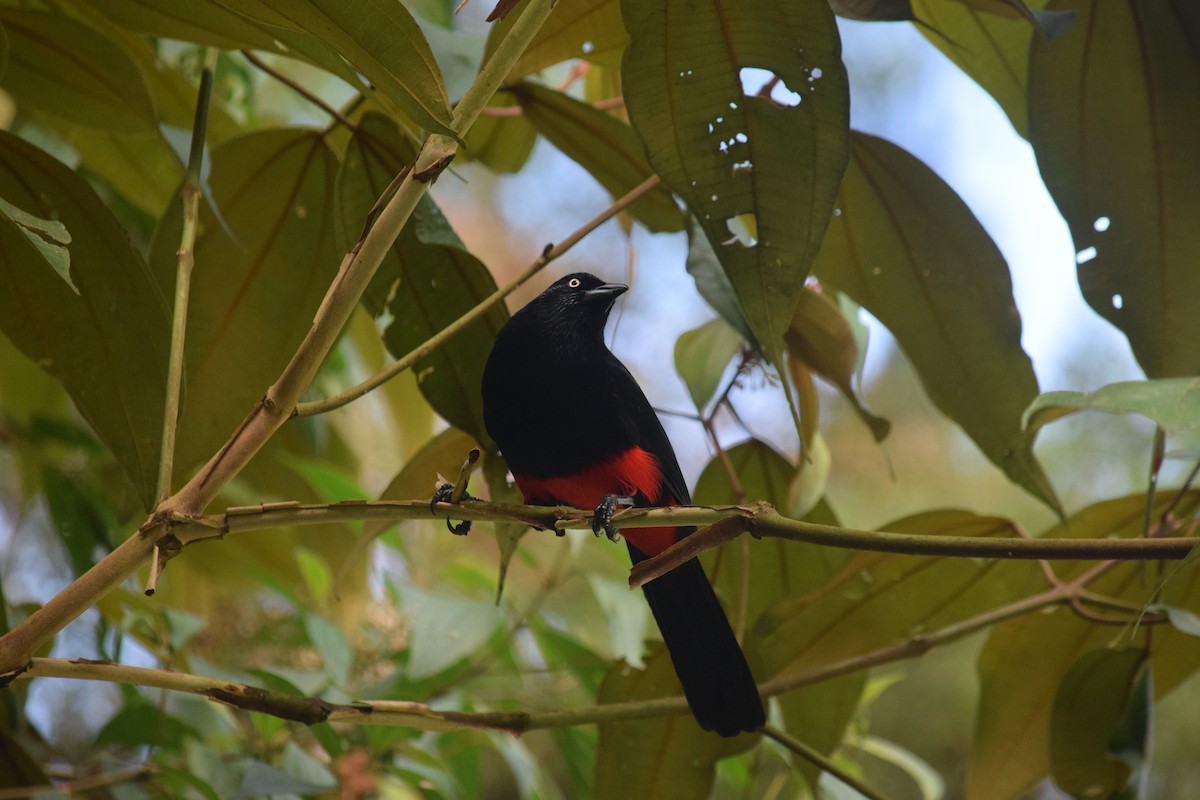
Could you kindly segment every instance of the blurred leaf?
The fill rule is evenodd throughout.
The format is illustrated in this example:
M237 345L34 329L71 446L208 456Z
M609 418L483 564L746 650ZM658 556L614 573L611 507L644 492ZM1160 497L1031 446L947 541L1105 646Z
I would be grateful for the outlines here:
M501 610L491 603L454 598L421 591L411 585L400 587L404 611L410 621L409 655L406 673L410 679L419 680L432 676L474 653L492 636L501 621Z
M293 548L292 553L302 574L310 594L318 609L326 609L333 595L333 576L329 566L322 557L307 548L301 546Z
M1027 21L1011 16L1003 16L981 10L961 0L911 0L920 32L994 99L1005 113L1017 133L1024 137L1028 136L1027 88L1029 51L1036 32ZM1044 6L1047 0L1037 0L1035 5Z
M872 433L876 442L883 441L890 429L890 422L869 412L853 386L859 359L858 347L853 330L836 303L823 292L809 287L801 292L791 326L784 336L789 352L835 386L846 398Z
M1070 228L1077 252L1079 287L1093 309L1125 334L1140 365L1151 379L1200 374L1200 317L1195 300L1200 296L1200 271L1195 268L1194 254L1200 251L1200 198L1200 148L1193 146L1200 134L1200 50L1200 16L1186 0L1148 3L1055 0L1049 8L1076 10L1080 19L1065 36L1053 43L1034 42L1030 60L1030 137L1043 179Z
M0 21L7 33L10 48L4 86L21 107L39 108L90 127L126 133L153 130L158 122L153 102L138 68L121 48L92 29L60 14L0 8Z
M1021 346L1021 328L1007 265L998 249L961 199L922 162L885 140L855 132L852 158L839 195L839 213L834 216L814 270L819 278L846 293L883 323L893 334L917 372L931 400L972 438L983 453L1014 482L1061 514L1054 490L1032 452L1032 434L1021 429L1021 413L1038 392L1031 362Z
M96 736L96 744L129 748L149 745L169 749L180 749L186 739L197 735L196 731L178 717L168 714L142 697L135 689L131 694L126 694L126 705L108 721Z
M830 6L837 15L844 18L863 21L905 21L914 19L912 0L829 0Z
M695 6L681 1L663 5L626 0L621 11L631 38L621 69L629 119L644 141L649 162L670 189L683 197L703 228L735 292L742 313L771 363L783 367L782 337L792 319L797 298L827 226L848 153L848 89L835 19L825 0L791 0L780 5L763 0ZM776 88L792 92L786 104L745 92L745 69L762 70L780 80ZM739 220L754 242L732 241L730 223Z
M674 356L676 370L686 385L698 412L702 413L712 399L731 361L742 349L743 341L736 331L722 319L718 317L680 335L675 347Z
M1094 625L1062 607L1053 611L1020 616L994 626L977 660L980 694L975 734L968 763L966 796L974 800L999 800L1017 796L1046 777L1050 770L1049 736L1053 701L1070 669L1086 652L1111 645L1115 633L1111 627ZM1144 493L1093 504L1043 534L1041 538L1142 537L1146 515ZM1161 626L1154 633L1155 694L1161 696L1188 678L1200 665L1200 640ZM1148 602L1157 591L1153 583L1143 579L1143 565L1131 562L1116 566L1088 588L1095 592L1138 604ZM1200 605L1200 581L1192 574L1188 580L1168 583L1171 603L1185 608ZM1056 562L1055 570L1061 580L1071 580L1092 566L1086 562ZM1174 510L1177 515L1191 516L1200 501L1200 494L1189 492ZM1173 498L1160 494L1151 513L1152 519L1163 512ZM1146 635L1139 631L1132 641L1135 646Z
M412 222L405 227L368 293L377 300L385 297L394 319L383 335L386 346L395 358L403 357L464 314L496 290L495 282L481 261L463 249L443 242L458 241L432 201L421 204ZM500 303L438 350L415 364L415 372L423 395L438 414L482 443L489 441L483 422L481 389L483 368L496 333L508 318L507 309ZM365 115L352 141L338 179L338 192L344 232L358 238L356 228L389 182L408 161L411 147L392 123L378 114Z
M1046 0L980 0L956 0L956 2L987 13L1021 20L1033 26L1036 31L1048 41L1052 41L1070 28L1076 16L1070 11L1045 11L1040 9L1046 5Z
M428 131L450 135L451 111L439 68L425 37L407 9L400 2L347 3L336 0L221 0L223 5L251 19L309 34L336 50L380 92L416 123Z
M1139 414L1152 420L1169 434L1192 430L1200 426L1200 378L1170 378L1145 381L1126 381L1103 386L1091 392L1058 391L1044 393L1035 398L1025 411L1023 425L1033 432L1049 423L1082 410L1093 410L1119 414Z
M1200 617L1186 609L1170 606L1164 609L1173 628L1181 632L1196 637L1200 637Z
M115 525L110 508L105 515L82 490L76 479L69 477L58 470L47 467L42 470L42 487L54 526L60 538L66 546L75 575L81 575L96 563L98 551L102 556L111 549L110 534L110 524Z
M162 296L122 228L83 179L44 152L7 133L0 133L0 196L34 216L60 221L72 235L72 275L78 294L50 269L25 267L41 258L26 236L11 225L0 225L0 329L24 354L61 382L80 412L128 473L145 507L153 507L169 334L168 312Z
M50 780L38 762L12 732L8 731L6 726L0 726L0 788L13 789L24 787L49 785Z
M616 200L655 174L646 160L644 147L638 134L626 124L608 113L556 91L530 83L523 83L509 89L520 103L525 115L538 131L559 150L586 169ZM676 232L684 229L684 217L670 192L660 185L629 207L629 212L653 232Z
M232 800L247 800L267 796L298 795L309 796L329 790L331 786L326 783L315 783L296 777L260 761L246 758L241 765L241 780L235 791L227 796Z
M559 5L542 26L509 73L505 83L513 83L523 77L569 59L580 58L595 62L615 63L629 38L622 23L619 0L575 0ZM514 14L493 25L487 44L485 62L508 34L519 15Z
M28 213L0 198L0 217L12 225L15 230L25 236L33 246L46 266L54 270L70 287L77 295L81 294L71 278L69 245L71 240L70 234L60 221L40 218Z
M599 800L633 800L672 797L703 798L712 794L717 760L748 750L759 738L755 735L743 734L730 739L702 731L690 713L635 721L601 724L596 754L594 796ZM618 661L611 667L600 689L598 700L600 704L652 699L682 692L668 653L662 643L653 642L643 671Z
M1143 650L1135 648L1118 649L1102 648L1084 654L1067 672L1054 699L1050 728L1050 755L1053 780L1058 787L1075 797L1109 797L1126 783L1131 771L1129 767L1112 749L1111 743L1127 718L1139 678L1146 664L1146 656Z
M350 687L350 670L353 659L353 650L344 633L330 621L316 614L306 614L304 618L305 629L309 640L320 655L327 674L336 687L345 688Z
M209 185L221 219L206 202L201 204L189 309L185 383L176 459L178 475L210 456L258 401L302 341L339 263L333 241L333 184L337 161L318 130L268 129L232 139L213 150ZM181 202L176 197L163 218L151 248L151 263L166 296L173 296L176 259L182 224Z
M523 113L510 116L492 116L485 113L474 123L465 138L461 156L465 159L479 161L497 172L514 173L519 172L528 160L537 140L537 131ZM516 98L506 91L496 93L487 107L497 109L517 109L519 105Z
M437 476L441 475L455 481L458 471L470 450L476 446L475 440L457 428L450 427L433 437L411 458L404 465L380 495L379 500L406 500L431 498L434 494ZM376 536L395 523L377 522L367 522L364 531L369 536Z

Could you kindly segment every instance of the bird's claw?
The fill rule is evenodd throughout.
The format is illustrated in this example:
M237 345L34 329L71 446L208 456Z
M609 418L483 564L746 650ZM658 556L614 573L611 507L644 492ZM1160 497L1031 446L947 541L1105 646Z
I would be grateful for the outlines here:
M440 481L430 502L430 512L434 513L435 506L440 502L454 503L455 485L447 481ZM471 531L471 520L465 520L455 525L448 517L445 521L448 530L455 535L464 536ZM464 489L459 499L473 499Z
M592 529L594 534L599 537L602 531L613 542L619 541L619 531L613 522L613 517L619 506L631 506L635 503L633 497L613 494L609 494L604 496L595 510L593 516Z

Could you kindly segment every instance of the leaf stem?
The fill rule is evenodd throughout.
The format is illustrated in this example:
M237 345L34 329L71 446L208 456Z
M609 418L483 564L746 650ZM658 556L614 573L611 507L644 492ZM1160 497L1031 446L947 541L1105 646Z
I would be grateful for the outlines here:
M339 111L289 77L274 68L248 50L240 50L241 54L247 61L258 69L286 86L340 124L349 130L353 130L357 127L352 121Z

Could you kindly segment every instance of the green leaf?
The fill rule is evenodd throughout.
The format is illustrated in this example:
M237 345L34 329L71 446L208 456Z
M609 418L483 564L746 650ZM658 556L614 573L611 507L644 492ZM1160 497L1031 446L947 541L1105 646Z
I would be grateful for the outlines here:
M1036 33L1026 20L984 12L960 0L911 0L918 30L947 57L982 88L989 93L1005 113L1018 134L1028 137L1028 120L1026 90L1028 83L1028 55Z
M512 116L492 116L484 114L477 119L465 137L461 157L467 160L478 160L496 172L516 173L526 164L537 140L537 131L523 114ZM489 103L489 108L510 109L518 106L517 99L507 92L498 92Z
M344 633L336 626L324 617L308 613L304 618L305 629L309 640L320 655L327 674L336 687L350 687L350 671L353 659L353 651Z
M145 507L153 507L170 325L163 297L120 225L83 179L44 152L7 133L0 133L0 196L37 217L58 220L71 232L72 275L78 294L53 271L36 265L42 258L26 236L13 225L0 225L0 329L19 350L62 383L80 412L129 475Z
M506 82L513 83L525 76L566 60L579 58L600 64L615 64L629 39L622 21L619 0L573 0L559 5L542 26L509 73ZM510 14L494 25L488 39L485 55L485 63L509 32L520 14Z
M79 482L56 469L45 467L42 472L42 487L55 528L67 548L75 575L81 575L96 563L97 553L106 554L112 547L110 540L110 525L115 525L111 512L105 514L83 490Z
M394 319L383 335L386 346L395 357L402 357L450 324L495 291L496 286L484 263L460 247L443 243L456 240L437 207L430 201L422 203L368 289L368 309L385 299ZM483 368L495 336L509 316L502 302L439 349L416 364L415 369L421 391L439 415L483 444L490 441L483 423L481 385ZM394 175L407 163L412 149L393 123L379 115L365 115L351 142L337 185L344 231L356 238L362 220Z
M647 162L641 140L635 131L612 115L553 90L530 83L523 83L509 89L520 103L526 117L544 137L565 154L585 168L614 198L618 198L653 176L653 171ZM630 206L628 211L653 232L676 232L684 229L684 217L670 192L659 186Z
M87 26L60 14L0 8L0 21L7 33L10 47L7 70L4 77L5 88L16 100L19 107L39 108L90 127L119 132L152 131L158 123L155 108L142 76L136 65L120 47Z
M697 5L678 0L662 4L625 0L621 11L631 38L621 69L629 119L645 143L649 162L670 189L683 197L703 228L735 292L742 314L771 362L782 369L782 338L791 321L795 304L827 226L848 154L848 89L835 20L825 0L722 2ZM745 92L743 70L766 70L761 75L778 77L781 102Z
M1146 653L1138 648L1115 649L1101 648L1084 654L1068 670L1054 699L1050 728L1050 754L1053 779L1058 787L1075 797L1108 797L1127 783L1131 768L1113 750L1111 743L1122 729L1129 714L1139 679L1146 665Z
M785 334L785 340L790 354L799 359L810 369L832 383L852 405L859 416L870 429L876 442L883 441L890 429L890 422L869 412L854 387L859 361L859 350L854 331L836 303L823 292L811 287L802 292L791 326Z
M272 128L230 140L213 149L209 196L217 210L202 202L195 251L186 342L185 382L176 455L179 476L212 454L263 395L266 386L278 375L304 337L339 263L334 243L332 195L337 160L319 131ZM167 296L173 296L176 259L182 224L181 203L177 198L166 211L151 247L151 263Z
M195 42L216 47L226 51L244 49L260 50L307 61L341 78L355 88L366 89L354 70L325 42L316 37L296 30L286 25L270 24L240 15L231 4L229 8L216 0L189 0L183 4L175 0L106 0L94 6L118 25L145 35ZM89 3L91 0L71 0L77 3Z
M461 466L470 450L476 446L475 441L461 430L451 427L434 436L415 454L408 460L380 495L379 500L408 500L432 497L436 487L436 481L439 474L454 481ZM366 533L372 537L396 523L379 522L368 522L365 527Z
M740 335L722 319L718 317L680 335L675 347L674 356L676 370L685 383L698 411L702 413L714 395L732 359L741 351L744 343Z
M1032 435L1021 429L1021 413L1037 394L1037 382L1030 360L1021 346L1021 327L1007 265L992 240L959 197L925 165L893 143L856 132L852 158L839 195L839 212L833 219L814 270L817 277L841 290L870 312L894 334L936 406L964 429L985 455L1013 481L1058 512L1059 506L1054 491L1032 452Z
M423 592L410 585L401 587L403 610L411 618L411 634L407 675L416 681L432 676L474 653L486 643L501 622L501 610L492 603L467 600Z
M70 254L67 245L71 242L70 234L62 223L56 220L43 219L25 212L0 197L0 215L13 225L17 231L25 235L41 257L45 265L52 269L69 285L76 295L80 294L78 287L73 282L70 272Z
M1093 309L1125 334L1141 367L1152 379L1200 374L1200 270L1196 269L1195 254L1200 251L1200 192L1200 147L1200 116L1193 112L1200 106L1200 16L1186 3L1093 2L1056 0L1049 8L1076 10L1079 22L1054 43L1034 42L1030 59L1030 137L1044 181L1069 226L1078 255L1078 280L1084 296Z
M757 736L745 734L727 739L702 731L690 714L640 720L601 724L596 754L595 797L599 800L634 800L667 797L702 798L711 795L717 760L747 750L758 740ZM601 686L598 699L601 704L653 699L682 692L667 651L661 643L652 643L644 671L620 662L612 665Z
M225 6L257 21L307 33L333 48L355 68L388 100L419 125L429 131L450 135L451 110L437 62L420 27L401 3L382 0L348 3L337 0L221 0Z
M1157 380L1120 382L1104 386L1091 392L1057 391L1044 393L1035 398L1024 413L1023 424L1029 431L1034 431L1049 423L1079 411L1092 410L1118 414L1139 414L1152 420L1168 434L1195 430L1200 424L1200 378L1167 378Z

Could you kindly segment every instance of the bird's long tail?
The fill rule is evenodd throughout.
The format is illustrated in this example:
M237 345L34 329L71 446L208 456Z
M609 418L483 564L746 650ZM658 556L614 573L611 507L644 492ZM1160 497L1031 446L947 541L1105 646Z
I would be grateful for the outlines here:
M765 724L764 708L753 676L719 601L698 560L693 559L643 586L644 593L659 627L693 714L702 728L726 736L757 730ZM647 558L631 545L630 553L635 563Z

